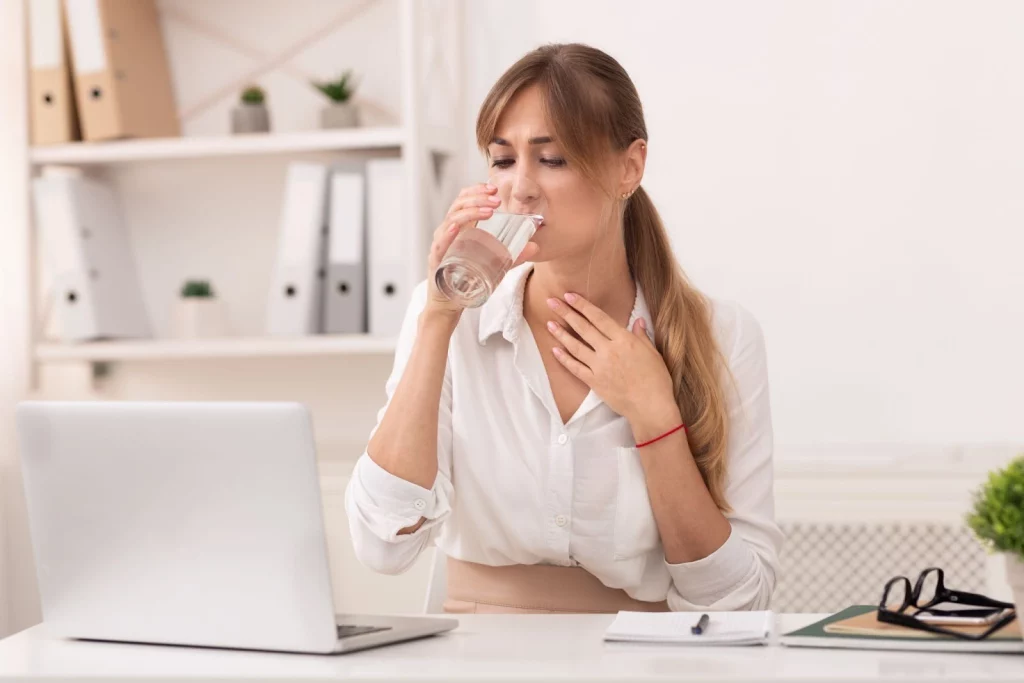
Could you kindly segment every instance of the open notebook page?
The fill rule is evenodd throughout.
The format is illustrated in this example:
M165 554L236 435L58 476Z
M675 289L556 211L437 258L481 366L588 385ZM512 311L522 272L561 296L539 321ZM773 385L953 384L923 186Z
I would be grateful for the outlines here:
M672 612L656 613L620 611L607 630L604 639L610 641L657 642L702 645L741 644L762 644L767 642L773 629L774 615L772 611L732 612L708 612L709 624L700 636L690 632L701 616L699 612Z

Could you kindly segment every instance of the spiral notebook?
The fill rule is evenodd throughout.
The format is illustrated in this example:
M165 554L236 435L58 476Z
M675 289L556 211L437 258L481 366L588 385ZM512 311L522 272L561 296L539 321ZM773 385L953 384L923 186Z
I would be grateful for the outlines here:
M763 645L769 642L774 624L774 613L770 611L730 612L707 612L709 619L707 628L699 635L692 633L691 627L697 623L702 613L696 612L642 612L620 611L605 633L604 641L667 643L704 646L711 645Z

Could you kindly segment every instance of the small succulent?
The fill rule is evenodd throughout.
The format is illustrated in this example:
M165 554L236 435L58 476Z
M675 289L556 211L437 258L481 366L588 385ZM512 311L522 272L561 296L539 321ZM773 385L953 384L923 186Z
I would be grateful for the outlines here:
M1010 462L1007 467L990 473L986 483L974 494L974 505L966 520L968 525L979 539L991 549L1015 555L1024 562L1024 455Z
M357 85L354 81L352 70L347 70L336 79L322 82L313 82L312 85L334 102L339 103L347 102L353 95L356 89Z
M265 92L260 86L252 85L243 90L240 98L242 103L249 104L263 104L265 100Z
M189 280L182 286L181 295L184 298L214 298L214 293L208 280Z

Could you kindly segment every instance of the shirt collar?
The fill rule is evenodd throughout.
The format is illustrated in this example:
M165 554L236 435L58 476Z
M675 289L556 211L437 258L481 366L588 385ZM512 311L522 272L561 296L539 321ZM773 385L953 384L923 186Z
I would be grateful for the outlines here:
M493 335L501 332L506 340L514 342L518 335L518 324L522 321L523 299L527 277L532 271L532 263L524 263L509 271L489 298L481 308L479 328L479 343L484 344Z
M485 344L490 337L500 332L509 343L516 343L523 318L523 300L527 279L533 268L533 263L524 263L508 272L489 299L481 307L478 336L480 344ZM626 329L631 329L635 321L640 317L645 321L648 336L654 341L654 325L643 292L637 282L635 302Z

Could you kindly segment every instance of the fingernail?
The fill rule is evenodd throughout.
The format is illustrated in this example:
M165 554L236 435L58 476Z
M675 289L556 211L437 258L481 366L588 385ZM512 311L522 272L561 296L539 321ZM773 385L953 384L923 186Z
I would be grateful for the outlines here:
M557 299L553 298L548 298L547 302L550 308L555 309L557 308L560 302Z
M486 187L489 191L493 191L497 190L497 187L492 184L488 183L487 185L486 183Z
M575 294L571 293L567 293L563 296L567 302L572 303L576 301L577 297Z
M562 352L558 347L554 347L552 350L555 356L561 356Z
M484 206L486 207L480 207L481 214L482 213L492 213L494 209L492 207L488 207Z
M502 202L500 198L496 196L492 196L488 198L490 202L498 203Z
M552 332L556 332L558 328L557 329L557 325L552 321L549 321L547 324L548 329Z
M453 233L457 231L458 227L458 223L454 223L449 227L448 231L449 233Z
M646 330L646 323L644 319L640 317L639 322L639 324L642 329Z

